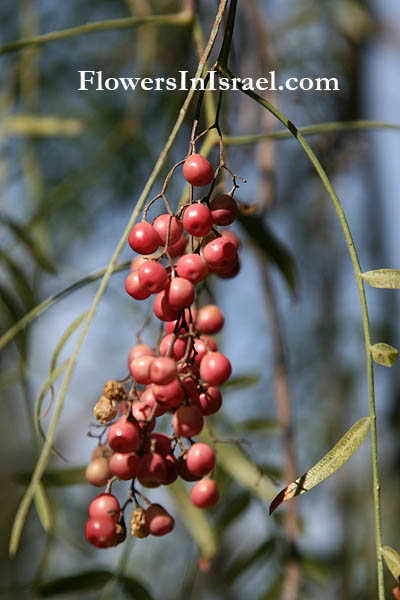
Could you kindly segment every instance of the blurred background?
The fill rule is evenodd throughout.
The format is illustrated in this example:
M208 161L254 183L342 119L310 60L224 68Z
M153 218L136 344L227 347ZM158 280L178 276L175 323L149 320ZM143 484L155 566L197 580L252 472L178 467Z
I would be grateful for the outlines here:
M132 301L124 292L125 271L114 275L82 349L59 423L55 445L69 463L52 456L44 482L52 516L51 532L45 532L32 506L16 558L7 558L11 525L43 442L35 429L35 402L48 375L52 354L66 328L91 305L98 283L87 283L44 312L1 350L1 486L0 491L1 597L22 599L58 595L74 598L253 599L282 598L367 599L376 597L375 548L369 439L338 473L311 492L268 515L270 478L279 492L290 473L297 477L318 460L357 419L368 414L365 360L358 295L344 239L328 196L296 141L268 139L251 145L227 145L229 165L249 181L237 191L237 200L256 209L234 226L242 241L240 274L233 280L212 280L212 290L227 322L217 341L233 364L233 381L224 391L223 411L212 420L222 437L239 440L244 453L267 476L264 493L243 482L243 468L230 453L216 473L222 491L220 503L204 517L187 515L183 491L152 490L151 499L164 504L176 519L176 530L166 538L129 541L114 549L98 551L86 544L83 533L89 502L98 491L82 481L82 472L96 443L86 435L94 406L106 379L125 377L127 355L147 314L149 304ZM184 69L195 75L197 57L193 31L207 39L219 3L205 0L195 3L196 23L128 28L86 34L1 54L0 125L0 330L1 335L41 301L106 266L179 111L186 92L78 91L78 70L102 70L105 77L169 77ZM230 64L235 76L262 77L274 69L280 77L337 77L341 91L285 91L266 94L297 126L364 119L398 122L400 5L394 0L291 1L251 0L239 3ZM318 133L309 140L334 184L348 216L364 270L382 267L399 268L400 134L384 129ZM46 0L3 0L0 5L0 44L94 21L181 12L183 3L173 0L73 0L63 3ZM399 371L396 365L390 370L375 366L383 514L384 543L397 547L400 512ZM279 126L265 110L237 91L224 94L222 114L223 133L231 137L271 131ZM368 288L373 340L399 345L399 294ZM194 103L153 191L157 193L169 167L186 155ZM91 575L75 581L75 591L59 578L98 570L116 573L114 578ZM182 178L178 174L171 183L169 198L173 204L182 194ZM145 342L153 343L158 330L154 322L144 333ZM61 351L60 362L69 358L76 332ZM387 571L387 595L394 583ZM127 246L120 261L133 257ZM206 544L209 560L199 561ZM40 420L45 431L50 419Z

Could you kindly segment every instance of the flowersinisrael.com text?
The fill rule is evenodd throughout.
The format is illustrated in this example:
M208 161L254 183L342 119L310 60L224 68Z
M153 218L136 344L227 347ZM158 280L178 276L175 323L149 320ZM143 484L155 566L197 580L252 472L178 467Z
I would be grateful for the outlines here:
M97 91L113 91L117 90L134 91L139 88L145 91L153 91L174 90L187 91L191 89L208 89L216 91L223 90L281 91L285 90L294 91L298 90L307 91L311 90L322 91L340 91L338 78L332 77L318 77L314 78L304 77L300 78L290 77L278 84L275 70L267 73L268 77L261 77L257 79L249 77L228 79L223 77L219 77L216 71L208 71L208 78L190 78L187 71L179 71L178 77L157 77L153 78L147 77L104 77L102 71L79 71L78 91L87 91L91 89Z

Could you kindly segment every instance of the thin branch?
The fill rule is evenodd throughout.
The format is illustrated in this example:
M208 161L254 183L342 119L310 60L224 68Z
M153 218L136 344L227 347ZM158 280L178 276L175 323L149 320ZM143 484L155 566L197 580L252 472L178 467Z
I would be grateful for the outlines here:
M178 13L162 15L153 15L146 17L132 17L113 19L102 21L93 22L78 26L44 34L21 40L10 42L0 46L0 54L12 52L28 46L35 46L50 42L94 32L100 31L131 28L143 25L170 25L183 26L191 24L193 20L193 13L185 10Z

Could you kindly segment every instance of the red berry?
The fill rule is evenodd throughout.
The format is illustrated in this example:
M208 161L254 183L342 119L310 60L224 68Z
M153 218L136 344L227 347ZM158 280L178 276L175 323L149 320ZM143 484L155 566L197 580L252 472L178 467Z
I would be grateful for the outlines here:
M114 452L110 459L109 458L110 471L121 480L130 480L136 476L139 461L139 457L133 452L128 453Z
M141 457L138 467L138 471L137 475L138 479L143 486L151 488L157 487L163 483L167 474L167 469L163 457L157 453L148 452Z
M150 384L143 392L140 398L141 402L148 405L152 408L156 405L154 416L156 417L160 416L166 412L166 408L162 406L157 404L153 389L155 384Z
M217 345L213 339L207 336L202 336L199 338L195 338L194 343L194 350L196 351L195 364L198 366L200 366L201 361L206 354L210 351L217 351Z
M163 321L174 321L179 317L180 310L172 307L167 298L165 289L156 295L154 302L153 307L154 314L158 317L157 318Z
M224 317L222 312L217 305L208 305L201 308L198 313L196 321L196 325L200 332L208 334L215 334L219 332L222 328L224 323Z
M199 394L197 390L197 383L192 377L188 376L182 382L182 383L189 398L191 403L198 404L199 402Z
M105 457L99 457L92 460L87 467L85 472L85 476L88 482L92 485L99 487L105 485L112 475L109 468L109 460Z
M110 493L103 493L98 496L90 503L89 508L89 514L90 518L94 518L98 517L107 516L111 517L114 522L118 522L120 517L120 505L118 500L115 496Z
M173 483L177 478L178 476L177 465L177 461L174 455L169 454L164 457L166 469L167 469L167 473L166 477L164 481L164 485L169 485Z
M165 385L172 382L177 376L177 369L176 362L173 358L167 357L159 357L154 359L150 369L150 373L151 381L156 384L160 384Z
M148 452L153 451L164 457L170 454L171 448L171 438L167 435L163 433L152 433L148 438L144 446L144 452Z
M230 376L232 371L230 362L221 352L210 352L203 357L200 364L200 374L202 379L207 383L213 386L219 386L226 382Z
M138 253L144 255L151 254L157 250L160 245L161 241L157 232L152 225L144 221L142 221L134 226L129 235L128 242L132 249Z
M219 195L212 199L210 203L210 207L212 218L215 224L220 226L224 226L229 225L234 221L237 215L238 209L236 202L230 195Z
M200 433L203 427L203 416L200 410L197 406L180 406L175 412L172 419L172 425L175 432L178 436L188 437L192 437Z
M168 246L176 244L180 239L182 234L183 228L182 222L176 217L168 214L162 214L155 218L153 222L153 226L159 237L163 245L165 245L169 228L170 228L169 235L169 241Z
M161 506L157 504L153 504L147 508L145 512L145 524L147 529L152 535L157 536L162 536L170 532L174 527L174 520L170 514Z
M169 409L174 408L178 406L183 402L185 397L184 390L181 384L177 378L170 383L165 385L154 385L153 390L154 396L157 402L163 405Z
M187 454L180 456L177 462L177 470L180 477L185 481L191 482L196 481L198 481L201 477L195 475L188 470L186 460Z
M224 229L226 230L220 230L220 232L221 236L225 238L233 244L237 250L239 249L240 245L240 241L237 236L234 232L228 229Z
M172 356L177 362L184 356L186 349L187 340L183 338L177 337L173 344L171 357ZM170 333L163 338L161 342L159 347L161 356L165 356L167 354L170 344L173 338L173 333Z
M209 386L206 392L200 394L198 402L195 402L201 410L203 415L207 416L208 415L215 414L221 408L222 404L222 397L220 391L215 387Z
M168 247L168 251L169 255L173 258L181 255L184 254L186 248L187 242L187 237L183 234L182 234L178 241L174 244Z
M146 385L152 382L150 375L150 368L155 358L152 356L147 355L143 355L136 358L129 364L129 368L132 375L136 382L143 385Z
M102 548L106 548L115 545L117 542L117 537L115 529L115 524L112 518L108 516L102 516L100 517L92 518L87 521L85 527L85 535L88 542L97 547Z
M211 213L208 207L204 204L198 203L196 202L186 208L183 217L183 225L187 232L192 235L198 237L204 237L210 232L213 225L213 221Z
M157 261L153 260L149 260L140 267L138 271L138 275L139 281L143 288L152 293L158 293L166 287L169 279L166 269Z
M192 306L188 308L185 308L184 313L186 323L188 324L192 322L194 323L196 319L197 311L196 306ZM167 323L165 328L167 334L172 333L173 333L176 325L176 319L175 321ZM186 331L185 328L181 327L179 331L182 332L182 331Z
M192 283L186 279L180 277L176 277L171 280L170 284L166 290L166 295L168 302L172 308L180 310L191 305L193 303L195 296L195 291L194 287Z
M219 496L218 488L214 480L209 478L205 478L196 483L193 487L190 494L192 503L196 506L200 508L208 508L213 506L217 503Z
M235 265L237 258L237 251L234 245L230 241L223 237L218 237L207 244L203 250L203 255L211 268L216 269L228 269Z
M146 429L147 432L151 432L154 428L155 424L155 418L153 417L151 421L148 421L152 413L153 408L148 404L140 400L132 403L132 414L141 430Z
M191 253L183 256L177 261L176 269L179 277L188 280L194 284L203 281L207 276L209 272L209 268L206 260L198 254Z
M131 272L138 271L141 265L147 262L147 258L144 256L137 256L133 259L132 259L130 267Z
M147 355L155 357L155 353L153 349L149 345L143 344L137 344L130 350L128 358L128 365L136 358Z
M219 277L223 279L229 279L233 278L239 273L240 269L240 263L238 260L235 265L226 270L221 271L214 269L214 271L217 275Z
M109 427L107 439L109 445L115 452L129 452L136 451L140 445L142 435L138 424L127 420L126 416L120 418L113 424Z
M146 299L150 296L150 292L145 288L143 286L140 282L138 274L138 271L134 271L129 274L126 278L125 283L125 289L128 294L137 300L142 300Z
M212 167L209 161L200 154L191 154L185 161L183 167L183 175L187 182L195 186L204 186L209 184L212 180L214 175Z
M204 443L200 442L192 445L187 454L186 459L186 464L189 471L195 475L201 477L209 473L214 469L215 463L215 454L211 447Z

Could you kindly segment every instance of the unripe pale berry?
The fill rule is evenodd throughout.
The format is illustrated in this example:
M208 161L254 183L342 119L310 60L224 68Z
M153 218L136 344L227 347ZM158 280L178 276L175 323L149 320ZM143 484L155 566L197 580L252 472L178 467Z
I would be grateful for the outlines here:
M86 478L89 483L98 487L101 487L107 483L111 476L108 459L104 457L99 457L91 461L87 467L85 473Z
M86 522L85 529L85 536L89 543L99 548L106 548L115 545L117 542L117 536L113 519L108 516L103 516L101 517L91 518Z
M181 237L183 229L182 223L177 217L166 214L162 214L155 218L153 222L153 226L157 233L163 245L165 245L167 237L168 232L168 228L170 228L169 235L169 241L168 246L173 245L179 241Z
M187 182L194 186L204 186L209 184L212 180L214 175L212 167L210 163L206 158L199 154L191 154L185 161L183 167L183 175Z
M172 382L177 376L177 369L176 362L172 357L161 357L155 358L151 365L150 370L150 377L152 382L156 384L160 384L165 385Z
M196 506L200 508L208 508L213 506L217 503L219 496L218 488L214 480L209 478L205 478L197 482L193 487L190 494L192 503Z
M172 425L174 430L177 435L185 437L192 437L200 433L203 427L203 416L200 410L197 406L180 406L175 412L172 419Z
M210 207L212 219L216 225L222 226L226 226L231 224L235 219L237 215L238 209L236 202L230 195L224 195L226 194L217 196L211 200Z
M213 225L213 219L209 208L205 204L195 203L186 208L183 217L183 225L187 232L192 235L198 237L204 237L210 232Z
M145 255L151 254L157 250L161 242L161 241L157 232L152 225L144 221L136 224L130 232L128 240L129 244L133 250L140 254Z
M110 493L103 493L98 496L92 500L89 506L89 514L90 518L93 518L105 516L109 516L114 522L118 522L120 515L120 505L118 500L115 496Z
M98 458L107 458L107 459L111 456L112 452L109 447L103 444L100 444L94 449L92 453L91 458L92 461Z
M155 359L153 356L145 355L134 359L129 365L130 372L137 383L144 385L151 383L150 370L151 366Z
M228 380L232 371L230 362L221 352L210 352L203 357L200 364L200 375L203 380L210 385L215 386L220 386Z
M189 471L197 476L203 476L209 473L214 469L215 463L215 454L211 447L204 443L200 442L192 445L187 454L186 459L186 464Z
M188 280L181 277L176 277L172 279L169 285L166 289L166 295L168 302L172 308L180 310L191 305L195 298L195 289L192 283Z
M109 465L111 473L117 477L122 480L130 480L136 476L139 462L139 458L134 452L124 453L118 452L114 452L109 461Z
M157 261L153 260L149 260L140 267L138 271L138 275L139 281L143 288L144 288L151 293L157 293L165 288L169 280L168 274L165 268Z
M183 338L177 337L173 343L171 356L177 361L178 361L185 355L187 340ZM160 344L160 353L163 357L167 354L170 344L172 341L174 336L172 332L163 338Z
M130 266L130 270L131 272L138 271L139 267L146 262L147 262L147 258L144 256L137 256L133 259L132 260Z
M136 300L143 300L148 298L152 294L148 290L144 288L139 279L138 271L134 271L129 274L126 278L125 282L125 286L126 292Z
M163 483L167 474L167 469L163 457L157 453L148 452L141 457L138 467L137 477L139 481L143 486L151 488L157 487Z
M145 514L145 522L147 530L154 536L162 536L170 532L174 527L174 520L170 514L161 506L157 504L152 504L146 509Z
M172 307L167 298L165 289L156 295L154 302L153 307L154 314L162 321L174 321L179 317L180 310Z
M203 281L207 276L209 272L208 262L203 257L198 254L191 253L183 256L177 261L176 269L179 277L187 279L194 284Z
M127 417L121 417L109 428L107 438L109 446L116 452L129 452L136 451L140 446L142 435L139 427L137 423L127 420Z

